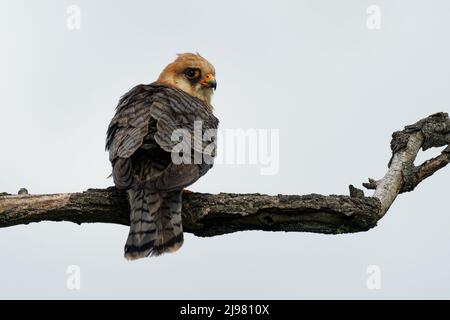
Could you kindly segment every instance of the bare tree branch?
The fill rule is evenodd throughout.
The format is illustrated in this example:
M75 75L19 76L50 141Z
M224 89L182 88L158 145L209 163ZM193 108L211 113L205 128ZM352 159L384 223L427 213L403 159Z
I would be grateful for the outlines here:
M437 113L419 121L412 125L406 126L404 130L395 132L392 137L391 146L393 154L389 164L389 168L385 176L380 180L369 179L369 183L362 184L369 189L375 189L374 197L379 199L381 203L381 207L380 216L383 216L389 209L398 194L414 190L416 186L426 178L434 174L435 172L444 167L450 162L450 121L447 113ZM447 145L447 148L438 157L429 160L418 167L414 166L414 162L420 149L426 150L433 147L442 147Z
M393 154L386 175L380 180L369 179L368 183L362 184L369 189L376 189L373 197L366 197L363 191L350 185L350 196L340 195L327 196L314 194L308 195L283 195L273 196L257 194L230 194L222 193L217 195L185 192L183 196L183 221L186 231L201 236L211 236L246 230L285 231L299 231L332 234L366 231L375 226L384 215L400 193L412 191L419 183L450 163L450 121L447 113L437 113L393 134L391 146ZM82 193L46 195L28 195L27 189L21 189L17 197L0 192L0 228L43 221L67 221L79 224L97 222L129 225L129 208L125 193L112 188L104 190L92 189ZM414 163L419 149L448 146L440 155L416 167Z

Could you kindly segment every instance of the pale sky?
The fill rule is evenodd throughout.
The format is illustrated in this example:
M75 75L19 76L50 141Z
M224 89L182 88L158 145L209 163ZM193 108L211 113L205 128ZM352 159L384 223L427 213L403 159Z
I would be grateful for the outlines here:
M213 193L221 192L283 194L348 194L348 184L359 185L369 177L380 178L385 173L390 154L389 144L391 133L437 111L449 111L450 101L450 2L444 0L314 1L162 1L0 0L0 33L3 47L0 53L1 123L0 192L14 193L24 186L33 194L71 192L111 186L109 157L104 150L105 132L119 97L135 85L154 81L162 69L180 52L197 51L213 63L217 72L218 87L213 102L222 129L248 129L279 130L279 172L273 175L261 175L261 165L217 165L190 190ZM450 231L450 216L448 206L450 169L446 168L424 182L414 192L401 195L375 229L363 233L333 236L304 233L243 232L211 238L199 238L187 233L184 246L178 253L131 263L123 259L123 248L129 227L105 224L81 225L45 222L0 230L0 298L144 298L148 299L241 298L267 299L352 298L450 298ZM81 274L81 290L68 290L66 270L71 265L79 266ZM81 12L80 29L70 30L67 25L67 7L77 5ZM366 8L375 4L380 10L380 29L368 29ZM380 269L381 288L372 290L367 287L368 267L373 265ZM421 161L435 154L435 150L420 156Z

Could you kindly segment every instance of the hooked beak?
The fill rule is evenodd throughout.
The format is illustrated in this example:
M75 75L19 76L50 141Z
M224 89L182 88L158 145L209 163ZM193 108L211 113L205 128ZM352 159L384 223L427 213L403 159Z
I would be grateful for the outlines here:
M207 88L211 88L215 90L216 90L217 86L217 83L215 78L212 74L208 73L201 79L199 83L204 87Z

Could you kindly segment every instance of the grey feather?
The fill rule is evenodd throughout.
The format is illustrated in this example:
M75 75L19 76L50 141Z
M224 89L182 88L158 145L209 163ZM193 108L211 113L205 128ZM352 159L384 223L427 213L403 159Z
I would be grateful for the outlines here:
M181 141L172 141L172 133L178 129L184 129L192 138L194 134L194 121L202 121L202 134L208 129L217 129L219 122L209 107L200 100L180 90L157 84L137 85L120 99L116 112L108 128L106 145L113 168L113 176L116 188L128 190L131 211L130 216L131 223L130 232L125 247L125 255L129 260L159 254L177 249L183 244L183 232L181 217L181 199L182 189L195 182L213 166L209 163L189 164L173 164L171 158L171 151ZM207 146L215 146L216 140L214 135L213 141L203 141L199 144L195 144L190 141L182 141L191 148L192 154L203 153Z

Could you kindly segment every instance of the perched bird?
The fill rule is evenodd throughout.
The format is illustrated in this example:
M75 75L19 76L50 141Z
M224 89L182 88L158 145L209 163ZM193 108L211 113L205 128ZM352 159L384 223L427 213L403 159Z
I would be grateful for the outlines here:
M108 128L106 143L113 169L112 175L117 188L127 190L131 209L130 218L130 230L125 247L125 257L130 260L177 251L183 245L183 230L181 212L182 190L196 181L212 167L212 161L205 161L207 155L214 157L216 140L215 134L205 135L206 131L217 129L219 121L213 114L211 99L216 86L215 70L211 63L198 54L186 53L180 55L162 71L157 81L146 85L139 85L133 88L120 99L116 112ZM201 135L209 137L196 144L190 137L195 137L198 122L201 126ZM180 143L184 147L180 155L184 162L174 161L173 155L179 152ZM180 136L174 138L174 132L181 129L186 141L180 142ZM204 156L202 161L193 161L197 155Z

